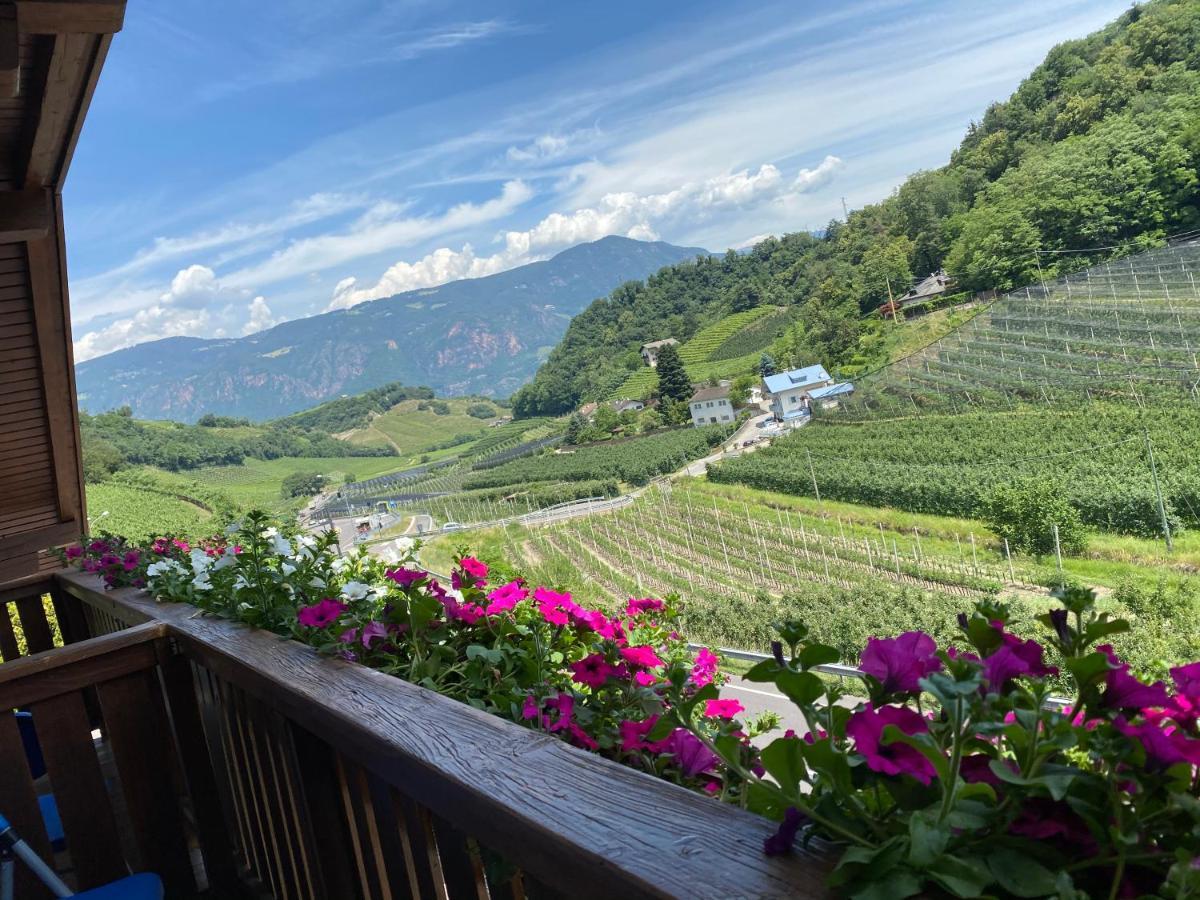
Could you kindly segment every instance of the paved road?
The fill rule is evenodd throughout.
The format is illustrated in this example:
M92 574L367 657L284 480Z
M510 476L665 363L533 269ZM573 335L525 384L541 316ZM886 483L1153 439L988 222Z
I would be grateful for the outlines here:
M780 730L770 733L755 742L760 745L767 743L783 734L783 730L790 729L801 735L807 733L808 729L801 714L792 702L780 693L773 685L747 681L739 676L735 676L721 688L722 696L736 699L746 708L742 718L752 718L764 712L773 712L779 715L781 721ZM839 705L851 707L859 701L855 698L847 697L839 701Z

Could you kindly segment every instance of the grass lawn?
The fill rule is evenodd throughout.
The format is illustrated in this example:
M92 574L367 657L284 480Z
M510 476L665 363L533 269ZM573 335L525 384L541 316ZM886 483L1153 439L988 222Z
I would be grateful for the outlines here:
M255 507L282 511L295 506L294 502L284 501L279 494L283 477L295 472L320 472L336 485L344 482L348 474L360 480L395 471L404 467L404 460L394 457L357 457L311 458L286 457L267 461L248 458L243 465L199 468L186 473L190 478L222 491L243 508Z
M367 427L352 432L348 437L351 442L365 445L392 444L402 456L424 453L429 448L464 434L485 434L490 420L474 418L465 414L468 406L482 401L463 398L452 398L442 401L449 405L450 414L440 416L431 409L421 410L417 408L422 401L412 400L401 403L382 415L375 417Z

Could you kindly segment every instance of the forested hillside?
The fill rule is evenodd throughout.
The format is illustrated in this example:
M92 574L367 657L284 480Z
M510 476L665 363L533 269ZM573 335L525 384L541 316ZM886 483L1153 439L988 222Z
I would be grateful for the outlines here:
M850 376L868 362L880 326L862 317L886 301L890 292L943 265L964 290L1001 289L1081 268L1103 257L1157 244L1165 235L1198 227L1197 176L1200 144L1200 5L1192 0L1156 0L1133 8L1098 33L1056 46L1007 101L995 104L973 125L944 168L913 174L889 199L851 212L848 222L833 221L820 237L799 233L758 243L750 253L677 264L641 282L625 284L578 315L534 380L513 397L517 415L555 414L612 392L641 364L636 351L642 342L669 337L682 341L731 312L763 304L798 305L796 323L772 351L781 365L820 360Z

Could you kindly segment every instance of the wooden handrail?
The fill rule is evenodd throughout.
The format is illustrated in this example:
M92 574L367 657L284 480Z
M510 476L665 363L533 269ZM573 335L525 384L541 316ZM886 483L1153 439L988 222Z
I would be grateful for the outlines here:
M128 620L159 620L185 655L268 705L460 829L475 836L544 883L573 897L825 897L826 860L809 853L768 859L761 850L772 825L745 811L704 797L370 668L320 656L311 648L268 632L200 615L190 606L155 603L145 592L129 589L101 592L94 576L73 572L55 576L64 591L87 603L104 603Z
M62 647L44 651L0 665L0 710L9 710L73 691L131 672L153 667L157 664L156 642L166 637L169 629L166 623L151 621L129 629Z

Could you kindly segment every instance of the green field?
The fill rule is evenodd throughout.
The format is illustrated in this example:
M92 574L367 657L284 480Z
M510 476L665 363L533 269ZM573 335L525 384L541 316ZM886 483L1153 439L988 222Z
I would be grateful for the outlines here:
M743 649L767 649L774 621L802 618L826 641L841 649L848 663L869 636L920 628L947 642L955 638L955 615L978 599L999 596L1012 604L1023 629L1037 633L1033 617L1050 606L1049 588L1064 579L1095 586L1108 610L1138 617L1137 639L1121 637L1122 650L1141 670L1159 672L1188 654L1198 619L1198 579L1191 574L1200 544L1191 538L1170 560L1152 542L1095 535L1088 556L1064 558L1062 576L1053 558L1006 556L994 535L980 522L800 498L683 478L664 491L656 489L619 511L558 522L549 527L493 529L435 537L420 551L423 563L444 572L455 549L465 545L501 568L501 577L523 572L531 581L572 589L591 602L612 607L628 596L680 594L688 638Z
M465 414L468 406L482 401L468 398L451 398L443 401L451 408L449 414L440 415L431 409L418 409L419 405L428 401L409 400L392 407L389 411L373 418L368 426L351 432L347 437L350 442L361 445L390 444L404 457L422 454L434 447L465 435L484 435L493 419L478 419Z
M317 472L326 476L331 484L341 484L349 474L363 480L402 468L404 460L396 457L335 457L331 458L282 458L268 461L247 459L243 465L202 468L188 472L187 476L228 495L235 503L244 508L252 507L279 510L296 506L295 501L284 501L279 494L283 477L295 472Z
M213 521L213 514L199 505L179 498L128 485L101 483L87 486L86 491L90 530L117 533L135 540L141 540L166 534L197 536L213 530L221 524Z

